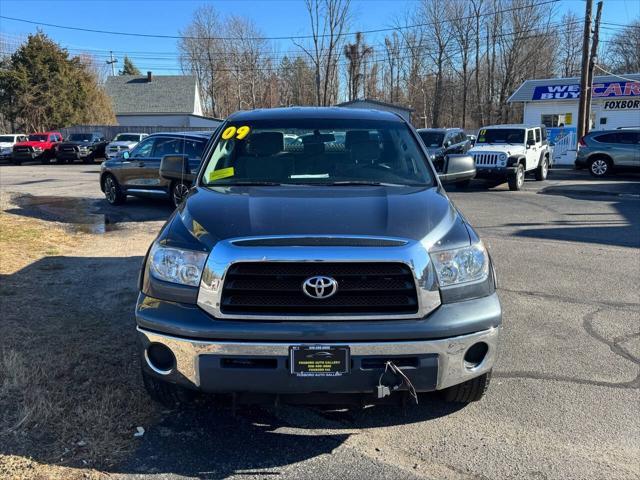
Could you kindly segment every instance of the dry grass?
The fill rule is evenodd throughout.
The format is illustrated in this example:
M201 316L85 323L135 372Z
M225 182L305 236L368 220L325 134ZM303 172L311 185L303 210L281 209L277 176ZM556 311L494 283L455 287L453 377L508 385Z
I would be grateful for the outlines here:
M2 212L0 216L0 388L0 478L100 478L136 446L133 434L137 425L149 425L157 412L142 390L135 340L132 310L136 295L135 274L139 264L139 256L132 259L116 254L109 258L109 251L121 252L122 238L71 233L58 224Z

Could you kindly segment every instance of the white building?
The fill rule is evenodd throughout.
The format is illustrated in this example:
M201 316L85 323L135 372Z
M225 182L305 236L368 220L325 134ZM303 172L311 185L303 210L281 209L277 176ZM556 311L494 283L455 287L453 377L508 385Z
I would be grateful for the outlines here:
M215 128L221 121L203 116L201 99L197 80L195 76L183 75L154 76L149 71L146 76L137 76L121 75L108 77L104 88L111 98L115 115L119 125L139 127L147 126L158 127L190 127Z
M524 104L523 123L534 124L543 124L548 127L551 141L556 144L554 155L556 163L572 164L575 157L576 134L578 117L578 107L580 92L580 76L579 77L561 78L526 80L508 99L509 104L519 102ZM633 74L597 76L593 77L592 102L590 116L591 130L599 130L616 129L622 127L640 127L640 73Z

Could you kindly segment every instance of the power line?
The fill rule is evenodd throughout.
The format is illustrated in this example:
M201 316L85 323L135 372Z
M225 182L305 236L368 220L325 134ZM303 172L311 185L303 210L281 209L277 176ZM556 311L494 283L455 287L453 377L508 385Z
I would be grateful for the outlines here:
M330 37L332 34L306 35L297 35L266 37L265 36L245 37L212 37L173 35L151 34L111 31L85 28L54 24L14 17L0 15L2 19L35 25L77 31L92 33L125 36L151 38L178 39L211 40L299 40ZM430 22L387 28L382 28L349 32L341 35L343 36L352 36L358 33L363 34L378 33L438 25L455 21L473 19L480 17L492 16L512 11L530 9L559 2L561 0L547 0L542 2L529 4L524 6L517 6L485 13L478 15L472 15L461 17L446 19L440 22Z

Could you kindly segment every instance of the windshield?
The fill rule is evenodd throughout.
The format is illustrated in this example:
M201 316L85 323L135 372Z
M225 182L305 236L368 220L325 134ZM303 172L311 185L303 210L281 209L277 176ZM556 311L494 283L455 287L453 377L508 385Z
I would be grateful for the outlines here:
M383 121L350 121L328 119L292 120L252 121L246 124L229 123L225 127L204 170L201 183L208 186L257 184L278 185L282 184L291 185L302 184L323 185L350 184L403 186L408 185L432 186L434 181L423 154L410 130L404 123ZM296 141L287 143L284 136L296 136Z
M140 139L140 135L132 134L118 134L114 139L113 141L121 141L138 142Z
M0 136L0 142L5 143L13 143L14 141L14 136Z
M441 147L443 143L445 137L444 133L432 131L418 131L419 134L425 144L428 148Z
M515 144L523 144L525 141L525 129L508 129L484 129L480 130L476 143L479 144L493 144L491 143L502 144L506 143Z
M92 138L92 134L71 134L69 137L69 141L75 141L80 142L78 141L86 142L91 141L93 137Z
M39 134L33 134L28 136L29 141L38 141L43 142L47 141L47 135Z

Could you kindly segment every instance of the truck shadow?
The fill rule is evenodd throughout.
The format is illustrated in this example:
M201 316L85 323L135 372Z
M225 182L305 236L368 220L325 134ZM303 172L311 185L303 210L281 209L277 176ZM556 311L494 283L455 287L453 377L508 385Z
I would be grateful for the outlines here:
M142 386L133 313L137 292L136 277L143 257L71 257L54 256L43 258L14 273L0 276L0 340L0 375L4 380L0 386L0 455L11 455L37 462L40 466L59 465L95 469L114 474L172 474L201 478L224 478L235 473L260 471L260 475L278 475L287 465L330 454L353 434L355 430L428 421L451 413L458 409L427 399L425 404L403 408L391 406L341 410L285 405L278 408L252 406L239 408L235 416L227 406L208 398L193 407L176 410L164 410L149 400ZM133 438L138 425L146 429L143 438Z

